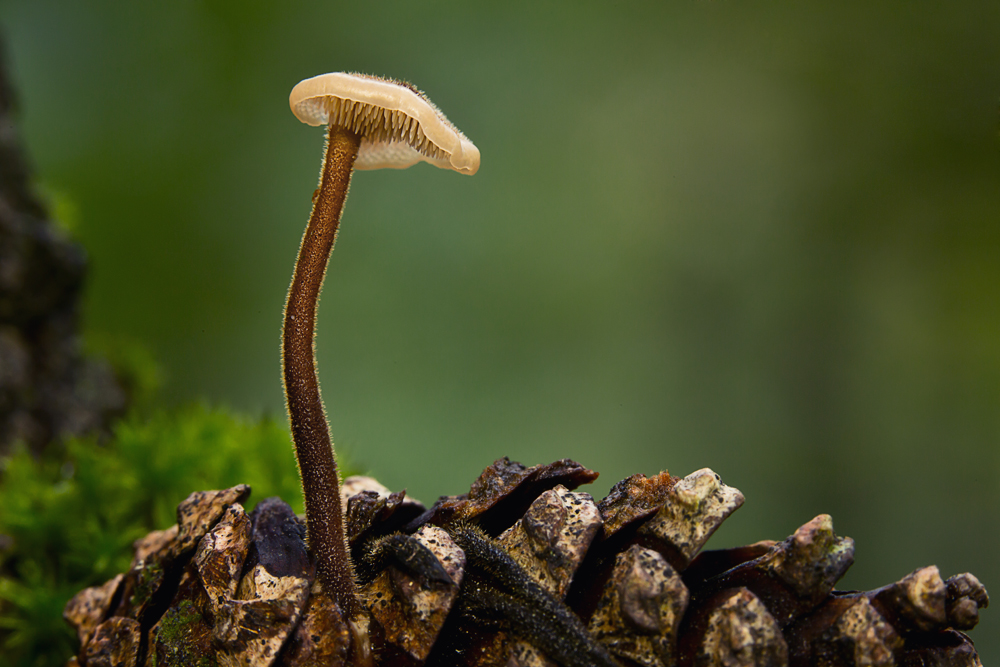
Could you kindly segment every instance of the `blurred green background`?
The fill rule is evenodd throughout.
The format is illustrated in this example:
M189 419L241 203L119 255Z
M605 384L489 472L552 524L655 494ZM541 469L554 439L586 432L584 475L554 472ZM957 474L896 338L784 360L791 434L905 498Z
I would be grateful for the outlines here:
M715 547L785 536L818 513L832 513L837 531L857 540L857 562L840 587L876 587L933 562L945 576L969 570L1000 592L1000 152L996 135L1000 66L1000 3L496 3L114 2L3 0L0 17L21 97L23 132L41 181L92 260L84 320L91 340L143 341L164 365L169 403L204 398L250 413L282 414L278 340L283 300L319 170L323 131L298 124L287 108L287 94L298 80L326 71L355 70L412 80L482 149L482 170L472 179L427 167L356 174L322 303L317 349L334 439L355 463L424 500L463 491L486 464L503 455L532 464L569 456L601 472L596 497L627 474L712 468L747 495L747 503L712 539ZM973 635L986 663L1000 656L1000 609L992 609Z

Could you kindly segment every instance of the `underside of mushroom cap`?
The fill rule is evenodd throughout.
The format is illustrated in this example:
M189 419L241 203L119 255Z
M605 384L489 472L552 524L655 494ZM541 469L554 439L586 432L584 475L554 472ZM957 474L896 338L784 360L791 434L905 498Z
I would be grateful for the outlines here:
M300 121L313 126L332 124L343 126L359 134L362 139L355 169L406 168L420 161L471 175L479 169L480 151L444 115L423 93L408 83L355 73L329 73L303 80L293 88L289 100L291 110Z

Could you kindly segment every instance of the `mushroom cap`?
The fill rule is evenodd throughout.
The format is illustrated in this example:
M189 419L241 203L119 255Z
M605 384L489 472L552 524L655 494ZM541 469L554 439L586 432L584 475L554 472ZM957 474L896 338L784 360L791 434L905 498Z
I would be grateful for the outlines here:
M361 135L361 143L355 169L405 168L421 161L471 176L479 169L480 151L444 115L423 93L410 84L363 74L338 72L321 75L300 81L291 91L289 102L292 112L300 121L313 126L336 124L347 128Z

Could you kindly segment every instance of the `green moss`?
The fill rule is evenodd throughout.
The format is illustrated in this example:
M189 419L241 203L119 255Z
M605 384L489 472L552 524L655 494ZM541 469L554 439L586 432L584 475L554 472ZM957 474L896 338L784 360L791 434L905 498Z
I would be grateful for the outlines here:
M207 626L202 615L190 600L183 600L174 607L166 611L156 628L157 646L166 665L206 667L216 667L217 663L213 656L205 654L199 647L199 643L191 641L192 637L203 634ZM159 662L154 651L150 662L155 666Z
M163 570L160 563L156 562L143 566L139 571L139 574L134 592L130 599L130 603L133 607L137 607L146 602L157 588L159 584L163 579Z
M176 643L185 636L188 627L191 623L202 619L202 615L190 600L182 600L177 606L167 611L161 620L159 627L159 638L168 643Z
M102 444L92 439L72 440L37 459L21 448L0 461L0 533L6 544L0 552L0 653L5 667L38 667L62 665L76 649L76 638L60 616L67 599L85 587L101 584L129 567L132 542L152 530L166 528L176 522L176 506L193 491L225 488L242 482L252 485L251 505L267 496L279 495L301 512L301 493L291 441L285 425L269 419L246 419L225 410L196 405L169 412L161 411L147 417L133 416L118 423L111 441Z

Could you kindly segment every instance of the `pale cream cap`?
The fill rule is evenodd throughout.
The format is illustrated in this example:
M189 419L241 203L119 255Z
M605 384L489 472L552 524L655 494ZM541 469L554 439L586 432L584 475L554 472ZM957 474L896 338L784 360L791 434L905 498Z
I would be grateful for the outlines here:
M425 95L410 84L361 74L340 72L324 74L301 81L291 91L289 102L292 111L300 121L315 126L333 123L347 128L361 135L361 144L355 169L405 168L421 161L469 175L476 173L480 162L480 151L463 135Z

